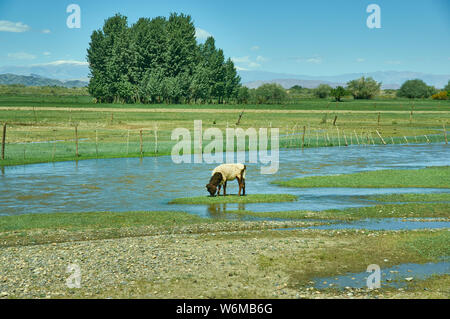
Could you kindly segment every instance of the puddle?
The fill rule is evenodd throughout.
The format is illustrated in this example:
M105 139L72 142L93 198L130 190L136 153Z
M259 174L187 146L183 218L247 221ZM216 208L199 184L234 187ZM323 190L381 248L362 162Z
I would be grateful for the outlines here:
M435 274L439 275L450 274L450 262L445 261L435 263L417 264L410 263L398 265L389 268L381 269L381 288L385 288L389 287L394 288L399 288L406 287L409 282L426 279ZM344 275L322 278L316 278L312 280L314 282L313 286L318 289L332 288L343 289L347 287L354 288L367 288L367 278L372 273L366 272L361 272L359 273L349 273Z
M363 220L343 222L334 220L323 220L323 221L331 224L316 226L297 228L298 227L290 228L276 229L279 230L314 229L332 230L347 229L351 229L374 230L378 231L387 230L387 231L404 230L434 229L450 228L450 221L443 221L439 218L420 218L420 221L416 218L381 218L377 219L373 218L363 219Z
M0 215L12 215L30 213L112 211L116 212L131 211L166 211L175 209L167 203L175 198L207 195L205 187L216 164L174 164L169 156L160 157L89 160L3 167L0 176ZM450 189L422 189L418 188L390 189L315 188L307 189L284 188L271 184L271 181L309 176L352 173L370 170L423 168L429 166L438 166L449 165L450 148L444 144L425 144L406 147L401 145L373 146L326 147L306 149L281 149L279 171L273 175L260 175L260 164L248 164L246 190L248 194L265 193L290 193L299 197L296 202L276 203L257 203L244 205L230 204L221 208L204 205L178 205L176 209L204 217L213 218L222 218L227 211L246 209L257 212L264 212L290 210L312 210L341 209L350 207L373 206L375 202L361 198L361 196L397 193L433 193L450 192ZM237 194L237 183L231 182L226 189L231 194Z

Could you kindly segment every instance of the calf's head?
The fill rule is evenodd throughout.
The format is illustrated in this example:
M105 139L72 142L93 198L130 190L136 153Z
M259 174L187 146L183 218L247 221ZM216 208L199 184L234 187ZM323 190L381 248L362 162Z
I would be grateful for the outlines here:
M211 196L215 196L216 190L217 192L217 187L214 185L210 183L206 185L207 190L210 194Z
M211 196L215 196L215 195L217 191L217 187L221 182L223 179L222 174L218 172L216 172L211 178L209 182L206 186L207 190L210 194Z

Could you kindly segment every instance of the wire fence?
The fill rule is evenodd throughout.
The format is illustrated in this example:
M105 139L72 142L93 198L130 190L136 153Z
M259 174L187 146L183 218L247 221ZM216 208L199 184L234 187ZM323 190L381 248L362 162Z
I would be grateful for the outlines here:
M2 144L2 164L40 162L49 162L66 160L123 157L139 157L165 155L171 154L172 147L178 142L171 140L170 132L161 130L157 127L146 129L115 130L101 128L97 129L85 129L81 130L77 127L70 129L54 129L41 133L44 137L35 136L35 133L21 130L20 142L8 141L8 133L15 128L7 129L7 125L3 125ZM337 147L383 145L404 145L413 144L448 143L445 126L440 133L409 136L384 136L380 130L372 128L342 129L337 126L330 128L322 128L295 125L291 127L287 126L279 138L279 148L294 148L301 149L315 147ZM204 141L203 146L207 145L210 141ZM268 139L268 148L272 147ZM223 150L227 149L225 144ZM245 147L248 149L248 142Z

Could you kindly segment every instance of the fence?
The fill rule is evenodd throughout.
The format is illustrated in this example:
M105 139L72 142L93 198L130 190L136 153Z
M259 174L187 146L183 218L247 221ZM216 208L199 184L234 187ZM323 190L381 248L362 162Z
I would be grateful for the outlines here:
M173 146L176 142L170 139L171 131L161 131L157 125L151 128L121 130L100 128L96 129L81 129L77 126L72 128L54 129L39 134L44 136L35 136L32 130L13 128L17 131L9 135L11 129L5 123L3 126L1 164L15 164L39 162L49 162L67 160L124 157L138 157L164 155L169 155ZM320 128L297 124L292 127L287 126L279 141L280 148L296 148L301 149L313 147L327 147L334 146L338 147L399 144L405 145L410 144L448 143L446 130L444 124L443 132L429 135L403 136L385 136L375 128L343 129L338 126L330 128ZM14 136L15 141L8 141L10 135ZM206 140L205 145L210 142Z

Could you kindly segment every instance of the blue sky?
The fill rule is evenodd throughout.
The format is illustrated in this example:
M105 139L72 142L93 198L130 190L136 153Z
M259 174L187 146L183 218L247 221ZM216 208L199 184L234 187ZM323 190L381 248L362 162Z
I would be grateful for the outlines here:
M242 0L238 1L199 0L127 1L43 0L37 1L15 0L0 0L0 66L42 64L58 61L76 61L85 62L86 51L92 31L101 28L104 20L118 12L128 17L130 25L140 17L168 16L170 12L181 12L189 14L193 17L196 27L214 36L218 46L224 49L226 56L232 57L239 69L283 73L314 75L331 75L358 72L370 72L388 70L422 72L440 74L450 74L450 0L375 0L371 1L343 0L289 1L285 0L269 1ZM66 7L73 2L81 7L81 29L69 29L66 25ZM381 29L370 29L366 26L367 6L373 3L381 7Z

